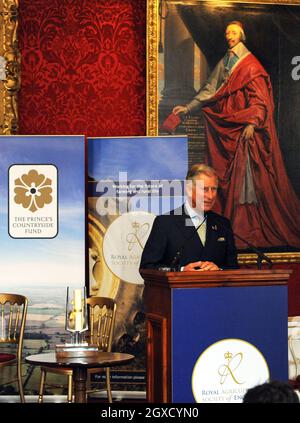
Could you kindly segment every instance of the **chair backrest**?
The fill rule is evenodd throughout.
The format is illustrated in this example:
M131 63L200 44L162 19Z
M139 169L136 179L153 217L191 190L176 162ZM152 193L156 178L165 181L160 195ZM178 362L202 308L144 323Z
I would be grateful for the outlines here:
M16 344L18 353L18 359L21 359L23 340L27 313L28 301L26 297L21 295L6 293L0 293L0 343L12 344Z
M89 343L97 345L100 351L111 351L113 338L113 334L115 325L116 313L117 306L115 301L113 299L105 297L90 297L86 300L89 307Z

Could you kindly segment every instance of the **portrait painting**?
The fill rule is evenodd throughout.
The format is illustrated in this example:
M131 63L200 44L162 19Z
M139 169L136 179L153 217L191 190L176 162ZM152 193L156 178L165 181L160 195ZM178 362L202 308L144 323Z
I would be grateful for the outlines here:
M148 0L147 73L147 131L149 135L184 134L188 136L189 164L206 163L215 169L219 178L218 201L214 210L224 215L231 221L238 249L241 254L251 252L254 246L277 260L298 262L300 258L300 165L300 121L298 114L300 103L300 2L253 2L185 0Z

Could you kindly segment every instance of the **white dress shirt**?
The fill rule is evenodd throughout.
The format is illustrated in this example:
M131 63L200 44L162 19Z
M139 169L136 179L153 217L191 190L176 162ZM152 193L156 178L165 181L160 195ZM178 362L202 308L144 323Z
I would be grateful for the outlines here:
M203 245L204 246L205 245L206 237L206 219L204 213L192 208L188 201L186 201L184 206L187 213L190 217L193 224L195 228L198 228L200 224L201 226L198 232L200 238Z

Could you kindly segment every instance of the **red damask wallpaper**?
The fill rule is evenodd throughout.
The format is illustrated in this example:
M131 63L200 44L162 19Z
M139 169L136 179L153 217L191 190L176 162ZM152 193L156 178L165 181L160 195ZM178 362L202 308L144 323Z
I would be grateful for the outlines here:
M146 29L146 0L21 0L19 9L20 21L18 37L22 63L21 70L21 88L19 96L19 134L83 134L91 136L145 135L146 87L145 81L146 53L145 33Z

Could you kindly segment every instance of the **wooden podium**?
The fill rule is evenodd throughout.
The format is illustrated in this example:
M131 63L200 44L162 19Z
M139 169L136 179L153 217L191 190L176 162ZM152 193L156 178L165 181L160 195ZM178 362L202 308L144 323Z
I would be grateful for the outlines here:
M241 270L198 272L165 272L145 269L140 272L145 282L144 300L147 323L147 398L149 402L195 402L190 383L192 370L195 362L200 353L219 339L236 338L251 342L263 354L270 371L270 379L288 380L288 334L287 283L292 270Z

